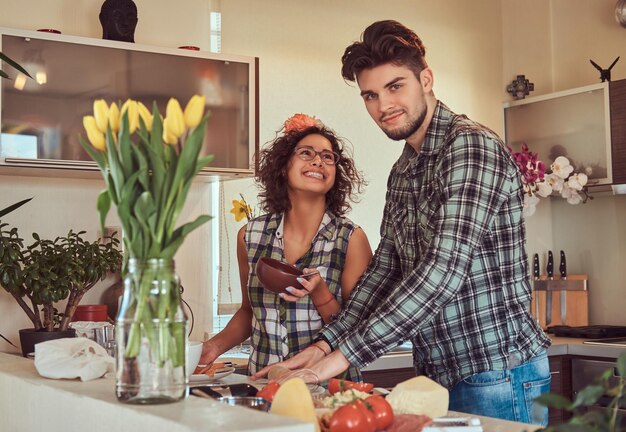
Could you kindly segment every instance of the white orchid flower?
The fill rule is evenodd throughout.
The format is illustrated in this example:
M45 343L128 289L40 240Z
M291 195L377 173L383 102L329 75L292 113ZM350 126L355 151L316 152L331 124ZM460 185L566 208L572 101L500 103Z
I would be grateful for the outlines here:
M576 205L582 203L583 199L576 189L571 188L567 183L565 183L561 192L561 196L566 199L569 204Z
M537 194L544 198L549 196L553 193L553 188L551 184L547 181L543 181L538 183L537 184Z
M551 187L553 191L559 192L563 189L564 179L553 173L549 174L544 177L545 182L549 184Z
M569 160L563 156L558 156L551 166L552 173L563 179L566 179L573 172L574 168L570 164Z
M580 173L576 173L569 177L567 184L571 188L578 191L582 190L585 185L587 184L588 178L586 174Z
M539 202L539 198L538 198L534 195L525 195L524 199L523 208L523 217L528 217L532 216L535 212L536 210L536 206Z

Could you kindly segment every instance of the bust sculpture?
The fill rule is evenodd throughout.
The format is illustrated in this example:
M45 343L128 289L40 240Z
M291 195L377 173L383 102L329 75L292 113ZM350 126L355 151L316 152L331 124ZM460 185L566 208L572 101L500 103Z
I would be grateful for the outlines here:
M134 42L134 32L138 21L137 12L137 8L135 4L132 0L105 0L102 5L99 17L103 30L103 39L122 41L129 42Z

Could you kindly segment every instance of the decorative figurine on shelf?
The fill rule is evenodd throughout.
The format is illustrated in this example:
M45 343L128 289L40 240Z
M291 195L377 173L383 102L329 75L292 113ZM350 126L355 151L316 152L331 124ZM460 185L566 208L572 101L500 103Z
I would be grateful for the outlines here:
M610 83L611 79L611 70L620 58L619 56L618 56L609 67L608 69L604 69L592 60L590 58L590 62L599 72L600 70L600 78L601 82L609 81Z
M525 75L517 75L516 79L512 81L512 83L506 87L506 91L512 95L516 100L522 99L529 94L530 91L534 91L534 83L529 82L529 80L525 78Z
M138 21L137 12L137 8L135 4L132 0L105 0L102 5L99 17L103 30L103 39L130 42L134 42L134 32Z

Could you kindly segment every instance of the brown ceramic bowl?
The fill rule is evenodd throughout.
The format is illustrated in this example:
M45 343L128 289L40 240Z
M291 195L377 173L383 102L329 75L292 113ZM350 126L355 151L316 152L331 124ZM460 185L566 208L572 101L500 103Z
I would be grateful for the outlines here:
M277 293L285 292L285 288L291 286L298 289L305 288L296 279L303 276L303 272L296 267L278 260L267 257L262 257L257 261L256 268L256 273L264 288L270 291ZM317 273L317 272L307 273L306 277Z

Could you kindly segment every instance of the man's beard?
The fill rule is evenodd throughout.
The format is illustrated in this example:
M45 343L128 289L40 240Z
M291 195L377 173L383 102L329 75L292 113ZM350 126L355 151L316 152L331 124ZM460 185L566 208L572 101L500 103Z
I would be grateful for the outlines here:
M423 110L420 114L416 119L405 126L398 129L392 130L388 130L382 129L383 131L390 139L399 141L400 140L404 140L408 138L414 134L422 125L426 117L427 109L425 105Z

